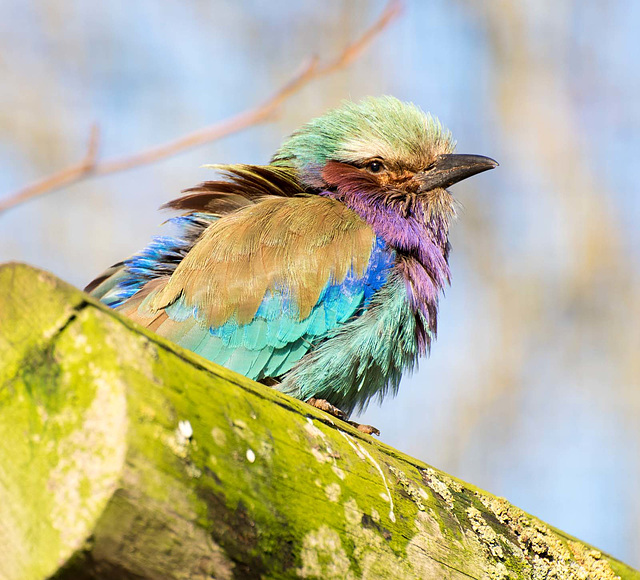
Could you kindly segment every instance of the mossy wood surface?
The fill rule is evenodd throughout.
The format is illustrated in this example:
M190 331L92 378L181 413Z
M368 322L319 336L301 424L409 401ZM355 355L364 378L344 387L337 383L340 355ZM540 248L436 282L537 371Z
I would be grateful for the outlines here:
M552 528L506 502L409 457L300 402L234 374L141 329L51 275L21 264L0 266L0 580L109 578L202 579L314 578L319 579L588 579L640 579L639 572Z

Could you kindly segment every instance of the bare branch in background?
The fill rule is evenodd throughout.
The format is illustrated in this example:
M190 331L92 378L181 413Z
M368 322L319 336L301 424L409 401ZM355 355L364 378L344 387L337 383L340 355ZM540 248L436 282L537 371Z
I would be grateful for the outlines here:
M324 64L320 64L318 57L311 58L293 78L266 101L254 108L242 112L235 116L187 134L170 142L150 148L134 154L110 160L99 161L98 156L99 132L97 126L93 127L86 155L82 161L48 176L21 189L0 201L0 214L34 198L62 187L95 176L114 173L149 164L171 157L188 149L218 140L229 135L270 120L284 103L312 81L347 67L358 58L371 43L401 13L403 6L402 0L390 0L379 18L357 39L344 48L336 58Z

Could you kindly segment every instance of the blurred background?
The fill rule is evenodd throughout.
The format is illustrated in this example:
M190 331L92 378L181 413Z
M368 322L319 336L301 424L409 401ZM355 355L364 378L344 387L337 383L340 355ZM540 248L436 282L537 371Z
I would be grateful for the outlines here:
M344 99L389 93L414 102L439 117L458 140L458 151L495 157L501 168L460 184L453 191L462 206L452 234L452 285L442 301L438 340L417 374L404 380L398 398L372 405L360 420L380 427L383 441L508 500L548 522L640 568L640 189L636 175L640 145L639 3L632 0L408 0L404 14L349 68L314 82L292 99L277 120L150 166L78 183L0 214L0 261L19 260L44 268L81 288L105 267L143 247L169 215L155 209L183 189L213 176L203 163L265 163L287 133ZM85 2L78 0L0 0L0 199L32 181L82 159L92 123L101 125L100 156L107 159L159 144L253 106L277 90L311 53L332 57L376 19L385 4L379 0L240 1L194 0Z

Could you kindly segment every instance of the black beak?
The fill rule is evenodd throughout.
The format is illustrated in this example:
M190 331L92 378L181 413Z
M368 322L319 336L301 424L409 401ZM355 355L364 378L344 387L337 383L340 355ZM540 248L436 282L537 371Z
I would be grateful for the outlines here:
M474 175L497 167L498 163L494 160L485 156L458 154L443 154L438 157L432 165L427 169L415 175L420 184L420 190L424 192L437 188L446 188L456 183Z

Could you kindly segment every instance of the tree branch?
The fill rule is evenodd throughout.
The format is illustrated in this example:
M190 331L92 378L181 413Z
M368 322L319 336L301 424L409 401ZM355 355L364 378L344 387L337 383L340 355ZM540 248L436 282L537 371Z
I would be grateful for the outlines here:
M34 198L93 176L110 174L157 162L192 148L215 141L234 133L268 121L286 101L315 79L328 75L347 67L358 58L371 43L400 13L403 7L402 0L390 0L379 18L358 39L346 46L336 58L321 65L317 57L311 58L294 77L271 97L256 107L240 113L230 118L192 132L172 141L127 156L99 162L98 156L99 132L97 126L93 127L86 155L82 161L43 178L17 191L0 201L0 214Z
M0 578L4 580L69 580L107 578L148 580L270 578L285 580L305 578L337 579L374 578L381 580L456 579L640 580L640 573L594 548L555 529L506 501L454 478L376 440L320 410L210 362L144 329L47 273L23 264L0 265Z

